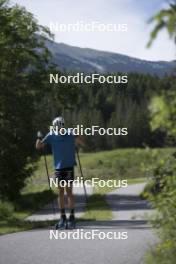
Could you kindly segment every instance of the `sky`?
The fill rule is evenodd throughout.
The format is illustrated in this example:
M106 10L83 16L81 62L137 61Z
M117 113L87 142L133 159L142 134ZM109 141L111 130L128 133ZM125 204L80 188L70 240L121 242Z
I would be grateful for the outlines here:
M13 0L12 3L16 3L20 5L25 6L27 10L34 14L35 17L41 25L50 27L50 23L59 24L66 24L80 22L85 24L94 21L105 24L128 24L128 32L99 32L96 30L93 32L80 32L71 31L69 32L53 31L55 37L55 41L65 43L74 46L90 48L101 50L114 52L127 55L138 58L155 61L160 60L165 60L167 61L176 59L176 50L173 43L169 38L166 31L164 30L159 34L157 39L153 44L151 48L147 50L146 45L149 39L149 35L153 27L148 21L151 17L154 14L162 8L167 8L168 4L168 0L88 0L48 0Z

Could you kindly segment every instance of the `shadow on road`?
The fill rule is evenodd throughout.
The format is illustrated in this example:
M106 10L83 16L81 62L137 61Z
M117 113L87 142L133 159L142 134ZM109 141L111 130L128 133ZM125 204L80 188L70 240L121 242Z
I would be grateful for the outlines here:
M84 221L79 220L77 224L77 228L92 229L92 228L95 229L95 228L100 229L146 229L151 228L151 227L146 220L111 220L105 221L107 220L98 221L92 220L94 221L89 221L88 219L82 220Z
M109 194L108 197L109 202L111 206L111 210L115 211L130 210L148 210L152 209L148 201L142 199L138 196L130 195L123 195L113 194ZM75 194L75 198L76 202L75 211L78 213L83 212L85 208L85 197L86 196L82 195ZM47 204L38 214L51 214L52 212L52 208L51 204ZM97 201L98 200L100 200L102 196L101 194L96 194ZM59 210L58 207L57 200L55 200L54 203L56 209ZM94 207L94 210L100 211L103 209L100 207ZM91 201L89 201L89 204L91 204Z
M151 208L151 206L147 200L144 200L140 198L142 197L135 195L125 195L113 194L109 194L108 196L109 204L111 204L111 208L114 212L115 211L121 210L119 211L126 210L150 210Z

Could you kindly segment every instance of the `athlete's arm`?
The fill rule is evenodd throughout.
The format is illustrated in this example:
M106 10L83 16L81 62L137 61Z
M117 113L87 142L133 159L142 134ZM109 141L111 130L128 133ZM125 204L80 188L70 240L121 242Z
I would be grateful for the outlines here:
M46 144L51 144L52 138L52 137L49 133L43 138L43 140L41 136L37 138L39 139L36 140L36 149L39 149L37 150L44 148Z
M85 145L82 135L81 137L80 135L76 137L76 144L80 145L81 146L85 146Z
M38 150L44 148L44 145L46 144L42 143L41 139L37 139L36 142L36 149Z

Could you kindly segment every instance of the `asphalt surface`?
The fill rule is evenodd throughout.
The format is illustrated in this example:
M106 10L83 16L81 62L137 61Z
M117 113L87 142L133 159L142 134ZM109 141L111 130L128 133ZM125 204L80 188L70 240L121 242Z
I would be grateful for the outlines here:
M153 231L146 221L146 211L151 212L148 204L144 203L139 197L139 193L144 186L140 184L134 184L125 189L116 190L107 196L107 201L111 206L113 213L113 220L111 221L88 222L80 223L75 231L61 231L57 233L52 227L46 229L29 231L0 236L0 264L44 264L48 263L53 264L57 263L62 264L90 264L94 263L101 264L140 264L144 263L143 259L145 252L157 242L157 238ZM92 239L85 239L84 235L89 234L89 238L90 238L91 232L97 235ZM110 234L116 236L114 239L108 239L106 236ZM73 235L78 238L78 231L80 235L80 239L73 239ZM128 239L122 239L127 235ZM101 235L101 240L99 236Z
M39 221L54 220L58 220L60 216L58 206L58 201L54 199L53 203L48 204L43 208L39 211L31 215L26 218L27 221ZM75 209L77 217L78 218L79 218L84 214L85 210L86 203L86 199L83 187L74 187L74 190L73 190L75 197ZM93 190L91 186L87 186L86 189L86 191L87 197L92 194ZM66 200L66 194L65 196L65 202ZM54 214L53 211L53 206L54 208ZM67 210L66 211L68 214Z

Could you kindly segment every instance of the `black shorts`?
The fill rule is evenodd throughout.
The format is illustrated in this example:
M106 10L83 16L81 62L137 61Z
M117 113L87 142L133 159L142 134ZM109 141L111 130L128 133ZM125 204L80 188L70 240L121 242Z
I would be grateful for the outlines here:
M57 178L59 182L62 181L69 182L73 182L74 180L74 167L68 167L66 168L55 170L55 178Z

